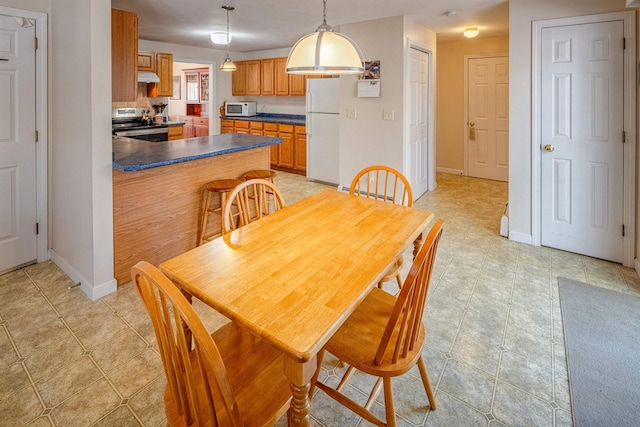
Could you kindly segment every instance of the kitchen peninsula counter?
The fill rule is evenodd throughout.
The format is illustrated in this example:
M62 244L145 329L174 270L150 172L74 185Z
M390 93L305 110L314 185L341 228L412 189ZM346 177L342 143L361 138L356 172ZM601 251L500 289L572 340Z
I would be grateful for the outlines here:
M121 137L113 137L113 168L114 274L119 286L130 281L130 268L143 259L155 265L196 247L201 226L203 190L206 183L218 179L237 178L249 170L270 169L270 145L281 143L281 138L233 133L162 142L150 142ZM220 227L220 215L211 215L210 227Z

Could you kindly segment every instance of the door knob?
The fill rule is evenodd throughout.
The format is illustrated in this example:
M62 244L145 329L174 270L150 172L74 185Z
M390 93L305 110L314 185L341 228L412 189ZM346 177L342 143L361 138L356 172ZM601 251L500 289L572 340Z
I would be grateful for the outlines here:
M549 144L548 144L544 146L544 150L548 152L553 152L555 148L553 145Z
M471 121L469 123L469 140L475 140L476 136L475 126L475 122Z

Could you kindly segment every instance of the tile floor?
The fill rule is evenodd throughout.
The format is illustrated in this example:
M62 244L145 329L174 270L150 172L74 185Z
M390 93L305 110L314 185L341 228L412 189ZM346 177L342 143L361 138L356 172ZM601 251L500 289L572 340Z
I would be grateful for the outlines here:
M628 293L640 294L640 281L633 270L614 264L556 250L512 242L498 235L499 222L507 197L507 184L439 173L437 190L417 199L415 206L430 210L446 221L426 308L427 339L423 352L436 394L438 409L430 412L416 371L412 371L394 382L398 423L402 426L502 426L564 426L572 424L556 277L560 275ZM132 284L124 285L117 292L92 302L50 261L0 276L0 425L23 426L159 426L165 424L162 396L165 380L151 325ZM350 426L369 425L318 392L311 404L315 424L322 426ZM324 187L295 175L279 173L276 181L289 204ZM197 302L195 306L209 328L215 328L226 320ZM348 391L355 399L362 399L371 379L361 375L355 378ZM333 382L341 369L332 358L326 359L321 376ZM383 406L376 404L375 411L382 414Z

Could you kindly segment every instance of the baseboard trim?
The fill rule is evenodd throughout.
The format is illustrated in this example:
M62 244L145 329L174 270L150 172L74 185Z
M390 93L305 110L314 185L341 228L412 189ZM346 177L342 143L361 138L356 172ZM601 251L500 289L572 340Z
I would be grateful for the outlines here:
M532 241L532 237L530 234L526 234L512 231L510 229L509 234L509 240L511 240L517 242L529 244L533 244Z
M437 167L436 170L437 173L443 173L459 175L464 175L464 172L465 171L456 169L448 168Z
M53 250L49 251L50 258L63 272L69 276L74 283L79 283L82 291L93 301L94 301L102 297L117 291L117 281L113 278L104 283L95 285L85 278L62 257Z

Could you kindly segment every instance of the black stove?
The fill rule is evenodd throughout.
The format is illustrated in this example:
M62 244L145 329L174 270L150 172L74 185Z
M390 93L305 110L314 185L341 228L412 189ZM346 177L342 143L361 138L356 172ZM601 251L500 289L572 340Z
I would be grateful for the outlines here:
M133 108L121 108L112 110L112 135L157 142L168 141L168 125L165 123L156 123L153 118L149 109Z

